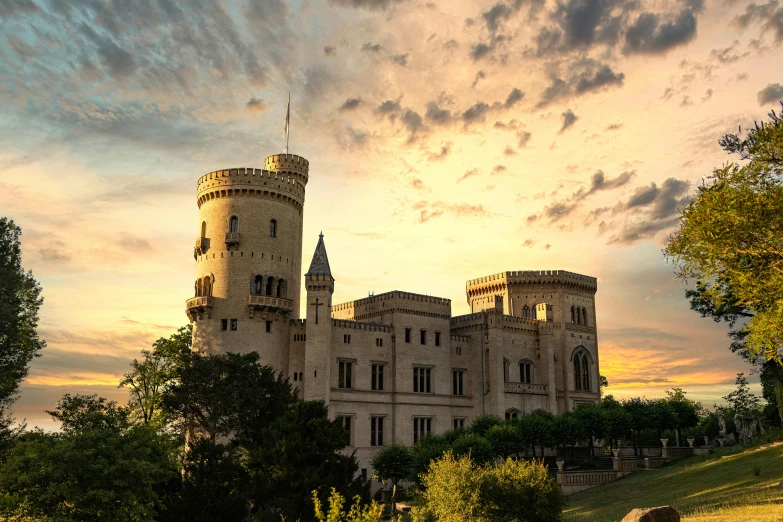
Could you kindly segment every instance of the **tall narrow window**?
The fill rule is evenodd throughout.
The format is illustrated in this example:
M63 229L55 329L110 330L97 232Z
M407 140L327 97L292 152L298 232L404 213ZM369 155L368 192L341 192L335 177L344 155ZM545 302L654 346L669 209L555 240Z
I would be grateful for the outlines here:
M203 296L204 294L203 295L202 279L198 279L196 283L196 291L195 295L198 296Z
M206 228L207 226L206 221L203 221L201 227L201 238L205 238L206 236Z
M577 307L576 310L576 314L577 324L580 325L582 324L582 319L581 308Z
M431 393L431 368L414 367L413 376L413 391L417 393Z
M582 367L581 369L582 373L581 378L582 376L582 391L590 391L589 368L588 360L586 354L582 354Z
M573 305L571 308L571 323L575 323L575 308Z
M519 363L520 375L520 382L525 383L531 383L531 374L532 364L528 361L523 361Z
M586 308L582 308L582 324L586 326L588 325L587 318L587 312Z
M341 420L343 428L347 438L347 445L352 447L352 417L347 415L337 417Z
M421 330L420 333L420 344L425 345L426 345L426 341L427 335L426 337L427 331L425 330Z
M371 389L377 391L384 391L384 368L385 364L379 363L373 363L371 369Z
M411 341L411 328L405 328L405 341L406 343L410 343Z
M202 291L203 291L202 295L205 296L211 296L212 294L212 282L210 276L205 276L204 279L203 287Z
M263 276L259 275L256 275L252 284L252 293L256 295L262 295L263 287Z
M526 304L523 308L523 315L522 313L523 318L530 318L530 309Z
M383 431L384 417L371 417L371 446L383 446Z
M582 375L581 368L581 355L577 353L574 357L574 366L575 388L577 390L581 390L581 373Z
M509 360L504 358L503 363L503 370L504 382L509 382L509 370L510 364Z
M432 418L428 417L422 417L418 418L414 418L414 444L421 438L431 433Z
M238 217L233 215L230 219L229 228L229 232L232 233L238 233Z
M441 332L435 332L435 346L440 346L440 344Z
M460 396L465 395L465 370L452 370L452 381L453 395Z
M453 429L455 430L459 429L464 428L465 419L463 418L454 418L453 421Z
M338 388L348 389L352 388L352 373L353 361L339 361L338 366Z
M575 390L582 391L590 391L590 365L588 356L584 349L581 349L575 353L573 357L573 366L575 382Z
M273 294L274 280L275 279L271 276L267 278L266 290L265 295L271 297Z
M270 237L274 237L273 238L277 237L277 221L273 219L270 222Z

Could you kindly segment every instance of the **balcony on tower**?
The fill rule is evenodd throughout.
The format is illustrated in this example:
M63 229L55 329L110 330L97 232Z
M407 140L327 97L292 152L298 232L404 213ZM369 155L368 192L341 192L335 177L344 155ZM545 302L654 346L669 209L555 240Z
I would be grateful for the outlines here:
M249 316L252 320L255 310L269 311L276 313L288 314L293 311L293 300L280 297L276 297L264 295L258 295L250 294L248 300Z
M186 300L186 311L190 320L201 319L205 313L208 320L209 319L213 303L213 298L210 296L197 296Z
M205 254L209 248L210 244L210 238L200 237L195 240L194 257L196 257L199 255Z
M240 234L237 232L227 232L225 236L225 243L227 247L234 246L238 246L240 239Z

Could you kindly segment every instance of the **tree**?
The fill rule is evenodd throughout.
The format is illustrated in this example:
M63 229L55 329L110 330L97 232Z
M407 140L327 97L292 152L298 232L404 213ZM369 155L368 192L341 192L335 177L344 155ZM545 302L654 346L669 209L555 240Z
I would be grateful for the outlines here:
M750 130L744 138L739 134L726 134L719 142L726 152L737 155L744 164L730 163L718 169L698 188L696 196L682 211L678 230L668 240L664 255L676 265L678 275L682 280L696 279L696 311L715 317L740 317L749 319L739 338L752 362L759 357L764 361L780 361L783 342L783 237L780 233L783 225L783 157L783 120L772 111L771 120Z
M552 435L554 442L564 448L568 445L572 445L585 436L581 432L581 426L575 417L572 412L565 412L554 417L552 425Z
M506 423L494 426L487 431L484 437L491 445L495 456L505 458L516 455L525 451L526 444L520 431L518 422L510 421Z
M614 397L610 395L602 399L601 403L601 407L604 411L606 420L606 433L610 440L610 445L614 448L615 442L626 437L632 430L632 420L631 416Z
M638 456L637 448L641 448L641 432L652 425L650 402L643 398L636 397L627 400L622 403L624 410L630 415L631 425L632 442L634 447L634 454Z
M778 416L778 420L783 427L783 365L775 361L768 361L763 364L760 374L760 378L762 386L762 395L775 410Z
M750 392L747 381L743 373L738 373L735 383L737 385L737 389L726 396L722 398L727 401L734 412L743 416L754 415L758 414L760 403L759 398Z
M96 396L65 395L59 402L55 411L49 413L62 423L62 433L48 433L38 430L22 434L9 451L6 460L0 469L0 490L8 493L10 501L2 506L0 514L16 519L56 520L64 522L121 521L152 521L161 506L160 492L167 481L175 475L176 467L170 455L166 438L149 427L129 424L127 410Z
M427 472L432 461L440 458L450 447L452 441L447 440L445 434L431 434L419 439L412 448L413 460L410 479L415 482L419 482L420 476Z
M410 476L413 457L410 449L404 446L396 445L391 445L383 449L375 455L371 461L371 465L373 469L373 477L385 483L391 482L392 486L392 513L395 513L395 499L398 483Z
M667 396L666 401L673 410L675 415L675 427L677 438L677 445L680 446L680 439L682 431L696 426L699 422L704 409L700 403L687 398L686 393L680 388L674 388L671 390L665 390Z
M384 520L383 513L383 505L373 501L368 505L362 506L360 497L354 497L354 503L347 513L343 513L344 497L334 489L332 489L328 500L329 506L328 512L324 513L322 509L322 504L318 496L316 491L313 491L312 499L315 506L315 513L316 519L320 522L381 522ZM398 522L402 519L399 515L394 521Z
M606 377L600 374L599 379L599 387L600 395L603 396L604 391L604 387L605 388L609 387L609 383Z
M590 457L592 460L593 452L593 440L596 438L604 438L606 434L607 424L606 414L599 404L581 404L573 412L575 420L580 426L580 432L584 434L588 439L588 444L590 451Z
M494 415L487 415L489 414L476 417L470 426L470 430L478 435L483 436L491 427L498 425L503 424L504 420L498 416Z
M152 424L159 427L165 422L162 405L163 393L166 386L171 384L177 379L180 372L189 365L191 357L192 325L188 324L177 332L168 338L160 338L153 345L153 350L142 350L142 360L134 359L131 365L132 370L124 375L118 387L129 387L129 405L133 418L144 424Z
M39 338L37 331L38 313L42 305L41 288L30 271L24 272L21 262L20 228L7 218L0 218L0 418L5 413L18 390L20 383L28 375L28 364L45 346L45 342Z

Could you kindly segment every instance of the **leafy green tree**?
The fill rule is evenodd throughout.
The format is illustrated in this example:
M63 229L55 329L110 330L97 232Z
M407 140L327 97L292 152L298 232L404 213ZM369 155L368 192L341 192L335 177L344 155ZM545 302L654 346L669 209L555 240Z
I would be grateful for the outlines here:
M777 422L783 426L783 364L773 361L768 361L763 364L760 374L760 378L762 386L762 395L775 410L778 417Z
M588 445L590 452L590 459L593 455L593 442L594 438L605 438L607 431L607 420L605 412L599 404L581 404L572 412L576 421L580 426L580 432L584 434L588 440Z
M641 433L645 430L651 427L652 419L652 414L650 405L650 401L643 398L636 397L627 400L622 403L624 410L630 415L632 440L635 455L638 455L641 447Z
M655 429L657 438L660 439L663 431L675 428L678 422L675 410L666 399L653 399L648 401L648 405L649 419L651 423L651 428Z
M419 477L428 471L431 462L440 458L450 448L451 442L444 435L436 434L431 434L419 439L414 445L412 449L413 461L411 468L411 475L410 479L415 482L419 482Z
M554 415L544 410L538 409L529 414L522 417L520 421L527 440L533 448L533 455L536 456L536 447L541 447L541 456L544 457L544 448L554 446L556 442L553 431Z
M466 455L470 455L473 461L478 464L484 464L493 461L495 457L494 449L492 445L487 439L472 432L466 432L461 435L452 443L450 448L456 458Z
M601 406L605 414L606 422L606 435L609 437L612 448L618 440L626 438L632 431L632 420L631 416L622 406L622 404L617 401L611 395L602 399Z
M671 390L665 390L667 396L666 401L673 410L676 418L675 427L677 438L677 443L679 446L682 430L687 430L697 426L704 410L701 404L686 397L686 393L680 388L674 388Z
M216 439L230 436L236 443L262 444L260 437L265 426L288 411L297 399L289 381L269 367L258 364L258 353L253 352L243 355L230 353L210 356L192 356L189 364L179 370L179 379L168 385L163 397L163 405L167 415L178 420L183 429L188 428L191 437L200 436Z
M316 519L320 522L381 522L386 519L383 517L384 506L373 501L368 505L361 505L361 497L354 497L354 503L347 513L343 512L344 498L341 494L332 488L328 501L329 509L327 513L323 512L322 504L316 491L313 491L312 499L315 506L315 513ZM399 522L402 518L399 516L393 519Z
M5 416L22 380L28 375L28 363L45 347L45 342L39 338L37 331L38 313L42 305L41 288L30 271L24 272L21 263L21 246L20 241L21 229L9 218L0 218L0 418Z
M371 465L373 469L373 477L377 480L392 484L392 511L394 514L395 508L395 497L398 484L410 476L413 457L411 450L405 446L397 445L392 445L384 448L374 456L371 461Z
M738 373L735 383L738 388L726 396L722 398L727 401L734 412L744 416L749 415L754 415L758 414L760 405L760 399L751 392L748 385L747 380L744 376L744 373Z
M131 365L131 371L125 374L120 382L119 387L127 387L129 391L129 399L128 404L134 419L145 424L152 424L158 427L162 426L165 422L162 403L165 387L175 382L178 377L180 371L189 365L191 359L192 325L189 324L168 338L160 338L153 345L153 350L142 350L142 360L134 359Z
M432 462L427 473L422 476L423 492L420 505L411 510L413 521L436 520L442 522L515 521L526 522L559 520L564 504L562 493L545 466L540 463L509 459L497 464L478 466L466 455L458 459L449 451L441 459Z
M480 436L484 436L486 432L494 426L499 425L504 423L504 420L498 416L494 415L482 415L475 418L471 424L469 430Z
M552 429L552 434L555 444L563 448L570 445L574 445L579 440L586 437L581 431L581 426L572 412L565 412L553 418Z
M599 387L600 395L603 396L604 390L605 388L609 387L609 383L607 378L605 376L601 375L599 377Z
M733 315L749 319L742 329L741 340L751 360L777 361L781 359L780 348L783 343L783 238L779 231L783 228L783 156L783 120L772 111L769 121L752 129L743 137L739 134L727 134L719 142L727 152L738 156L742 164L732 162L717 170L697 190L696 196L682 211L679 229L669 239L663 254L675 264L679 278L697 280L698 304L707 315L717 317Z
M116 521L153 521L161 505L160 490L175 474L175 463L171 457L167 440L150 427L129 424L127 410L96 396L65 395L50 415L62 422L62 433L48 433L38 430L21 435L7 454L7 459L0 468L0 490L10 495L9 502L2 505L0 514L13 518L69 522Z
M524 452L526 445L518 426L518 422L510 421L506 423L494 426L487 431L484 437L491 445L495 456L505 458L513 456Z

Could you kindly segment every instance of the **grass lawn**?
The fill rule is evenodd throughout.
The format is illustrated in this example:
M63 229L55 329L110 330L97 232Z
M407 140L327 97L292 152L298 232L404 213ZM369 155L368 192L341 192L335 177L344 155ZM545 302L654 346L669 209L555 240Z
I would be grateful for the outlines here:
M657 470L642 470L615 482L580 492L567 497L568 504L564 512L564 521L619 521L634 508L669 505L678 510L686 522L698 522L783 521L783 488L778 486L783 479L783 443L742 450L731 448L717 450L714 454L694 457L671 463ZM755 476L752 469L760 467L760 474Z

